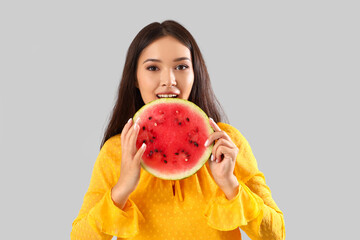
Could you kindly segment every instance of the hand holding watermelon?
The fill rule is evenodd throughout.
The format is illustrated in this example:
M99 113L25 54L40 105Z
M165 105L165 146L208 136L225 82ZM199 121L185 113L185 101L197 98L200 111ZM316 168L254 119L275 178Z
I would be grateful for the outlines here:
M236 157L239 151L237 147L232 141L230 137L223 131L219 127L210 117L210 125L214 128L215 132L211 134L207 141L206 140L205 146L210 145L213 141L217 140L212 150L211 160L209 162L210 169L216 183L220 187L227 197L229 199L235 197L237 193L236 190L239 184L234 174L233 174L235 166Z
M112 191L112 198L114 202L122 208L125 204L129 195L135 190L139 182L140 176L140 168L141 170L140 160L147 146L144 143L137 151L136 145L136 141L139 131L139 117L134 124L131 118L128 122L124 127L121 134L121 148L122 154L121 169L121 173L119 179L117 183L114 187Z

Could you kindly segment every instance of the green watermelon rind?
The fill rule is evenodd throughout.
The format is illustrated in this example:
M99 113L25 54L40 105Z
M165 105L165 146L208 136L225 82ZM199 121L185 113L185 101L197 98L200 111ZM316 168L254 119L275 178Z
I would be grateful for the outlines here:
M187 171L177 174L172 174L168 175L161 172L157 170L147 166L143 161L143 159L141 159L140 163L144 170L145 170L156 177L166 180L179 180L187 178L194 174L206 163L209 158L211 154L214 143L208 146L197 164L192 168ZM209 122L209 118L203 110L194 103L184 99L174 98L160 98L162 99L157 99L150 102L139 109L135 114L133 118L135 122L139 116L144 111L148 108L155 104L164 103L172 103L183 104L197 111L203 117L205 123L208 127L208 133L209 135L214 132L214 131ZM140 121L141 123L141 118Z

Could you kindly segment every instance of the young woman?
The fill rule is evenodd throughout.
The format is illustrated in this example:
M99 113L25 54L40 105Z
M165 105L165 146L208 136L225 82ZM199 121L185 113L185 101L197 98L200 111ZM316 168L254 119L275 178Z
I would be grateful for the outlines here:
M247 141L237 129L223 122L224 115L212 90L208 73L200 51L194 39L185 28L174 20L150 24L141 30L130 45L127 55L116 103L100 149L99 155L95 163L89 187L79 214L73 223L71 239L110 239L114 236L125 239L241 239L240 228L252 239L285 239L284 216L272 198L270 190L265 181L264 175L258 170L256 160ZM141 106L161 97L174 97L186 99L195 103L211 117L210 123L215 131L205 144L215 143L210 159L197 173L185 179L175 181L156 178L141 168L140 159L146 148L145 143L140 149L136 149L135 144L141 119L130 119Z

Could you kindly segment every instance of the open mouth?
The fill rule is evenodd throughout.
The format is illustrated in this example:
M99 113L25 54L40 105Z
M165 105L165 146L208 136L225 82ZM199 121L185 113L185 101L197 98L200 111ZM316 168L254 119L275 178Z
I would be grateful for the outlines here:
M157 94L159 95L155 95L159 98L176 98L179 96L175 94Z

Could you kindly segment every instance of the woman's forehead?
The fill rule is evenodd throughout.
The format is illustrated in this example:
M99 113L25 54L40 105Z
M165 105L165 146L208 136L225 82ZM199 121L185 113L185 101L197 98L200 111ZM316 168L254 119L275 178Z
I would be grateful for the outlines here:
M187 58L191 60L191 55L190 51L185 45L175 38L170 36L166 36L156 40L147 46L142 52L139 58L139 61L144 61L147 59L156 59L162 61L172 61L176 59L183 58Z

